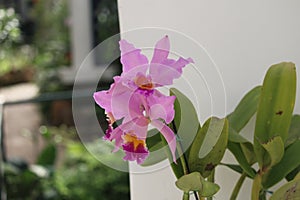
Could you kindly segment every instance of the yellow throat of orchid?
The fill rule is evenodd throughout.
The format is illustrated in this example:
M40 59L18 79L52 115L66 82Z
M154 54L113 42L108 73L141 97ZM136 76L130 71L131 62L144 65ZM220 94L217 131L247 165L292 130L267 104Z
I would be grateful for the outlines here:
M128 133L124 135L123 138L126 142L127 143L132 143L134 148L134 151L136 151L139 145L143 145L144 148L146 146L145 141L137 138L137 136L131 133Z

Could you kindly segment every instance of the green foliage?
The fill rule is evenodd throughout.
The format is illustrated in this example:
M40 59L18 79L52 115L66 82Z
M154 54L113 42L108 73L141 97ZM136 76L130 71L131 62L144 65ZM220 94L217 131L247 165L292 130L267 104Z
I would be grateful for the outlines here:
M34 39L34 46L36 47L37 55L35 62L37 67L44 69L49 69L58 68L70 64L70 59L69 55L70 51L70 41L69 28L67 24L68 14L67 0L51 0L49 1L39 1L34 5L34 9L32 15L35 20L36 26L36 31Z
M63 199L68 200L79 199L77 200L94 199L114 200L121 199L129 199L129 177L127 173L116 171L104 165L93 156L86 149L74 136L75 132L72 128L68 128L64 126L60 127L52 127L40 126L40 132L48 143L39 155L35 165L30 165L24 162L19 161L9 162L5 164L5 173L8 185L7 186L8 199L22 199L29 200L33 199L50 200L58 200ZM57 166L57 150L63 147L66 149L64 155L64 161L61 165ZM89 144L88 148L98 148L98 141ZM116 159L114 156L108 159Z
M199 172L194 172L187 175L185 175L179 178L176 182L176 186L185 193L189 193L190 191L194 191L198 192L199 196L204 197L210 197L217 193L220 188L217 184L207 181L203 178Z
M203 177L208 177L214 169L220 162L225 152L227 146L228 136L228 124L227 119L220 119L213 117L207 120L197 134L195 139L191 147L189 154L189 158L188 162L190 167L191 172L197 171L200 172Z
M292 116L294 106L295 102L296 90L296 71L294 63L280 63L270 67L265 77L261 94L260 101L257 112L255 131L254 148L258 161L261 170L266 170L266 168L272 167L273 162L272 162L270 157L262 146L262 144L266 143L273 139L273 137L279 136L284 144L287 138Z
M298 115L292 115L295 102L296 90L296 76L295 65L292 63L280 63L270 67L265 77L264 82L262 87L257 87L250 91L241 101L235 110L228 116L229 124L229 139L228 148L233 154L237 160L240 166L229 164L223 164L241 174L246 173L248 177L253 178L252 196L252 200L265 199L265 194L268 189L286 177L288 180L292 180L299 171L300 167L300 160L298 155L299 149L300 119ZM239 134L239 133L253 116L257 112L255 128L254 145ZM260 168L256 173L251 166L258 161Z
M85 147L78 143L70 143L67 148L67 156L64 164L61 168L56 171L55 176L55 183L59 192L63 197L65 199L100 199L106 200L129 199L129 185L128 174L126 173L116 171L102 164L94 157L90 153L86 151ZM97 145L97 141L94 143L89 145ZM110 159L114 159L113 157Z
M13 8L3 9L0 8L0 41L1 47L6 47L6 48L18 42L21 38L19 25L20 25L18 18Z
M270 200L295 200L299 199L300 195L300 172L293 180L287 183L281 187L271 196Z

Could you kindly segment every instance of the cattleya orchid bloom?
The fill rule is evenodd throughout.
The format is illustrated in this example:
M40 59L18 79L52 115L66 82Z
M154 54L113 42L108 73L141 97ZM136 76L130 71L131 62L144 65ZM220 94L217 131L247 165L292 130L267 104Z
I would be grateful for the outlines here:
M182 73L182 68L188 64L193 62L192 58L185 59L181 57L177 60L168 58L170 46L168 35L157 42L151 62L149 62L146 56L141 54L141 50L136 48L125 40L120 40L121 62L123 66L123 71L121 75L114 77L114 82L108 91L94 92L94 99L99 106L105 109L108 119L109 126L103 139L115 141L115 151L122 147L125 153L124 160L135 161L139 164L143 163L149 154L146 144L147 132L150 124L156 128L163 135L167 141L175 163L176 138L174 133L166 124L170 124L174 117L174 104L175 96L167 96L159 92L156 88L167 85L171 85L174 79L179 78ZM123 119L122 124L114 129L112 125L115 120Z

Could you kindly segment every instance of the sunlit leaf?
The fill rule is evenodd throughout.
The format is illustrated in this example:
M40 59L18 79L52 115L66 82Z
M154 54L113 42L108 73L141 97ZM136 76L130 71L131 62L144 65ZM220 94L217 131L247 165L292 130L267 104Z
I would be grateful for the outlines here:
M282 159L284 152L284 145L282 140L281 137L277 136L276 136L266 143L262 144L262 145L264 148L268 153L270 157L271 162L269 166L271 167L278 163Z
M293 110L295 102L296 86L296 69L294 64L292 63L283 62L270 67L264 79L263 85L258 108L257 113L255 129L254 146L255 153L257 157L260 168L262 169L270 167L271 163L271 159L267 157L267 153L261 145L264 143L266 143L276 136L280 136L284 143L288 136L288 132L290 125Z

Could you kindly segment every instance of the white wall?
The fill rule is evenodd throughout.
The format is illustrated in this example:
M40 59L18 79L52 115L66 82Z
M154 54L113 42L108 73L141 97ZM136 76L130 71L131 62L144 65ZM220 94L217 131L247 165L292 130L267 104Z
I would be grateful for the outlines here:
M259 0L245 1L233 0L221 1L189 0L185 1L173 0L119 0L119 13L122 32L138 28L149 27L160 27L178 31L192 38L202 45L207 50L219 69L225 86L226 94L226 110L228 114L233 109L246 91L261 83L267 69L272 64L284 61L293 61L297 66L298 77L300 77L300 1L294 0L285 1L275 0ZM181 199L180 194L174 185L175 178L171 176L170 169L167 168L156 172L144 174L131 174L131 188L132 200L173 199ZM227 169L220 168L217 172L217 181L223 189L216 195L217 199L228 199L237 176ZM153 42L157 40L157 36L149 34L148 36L143 35L139 38L132 39L138 41L145 40ZM250 185L248 184L242 190L239 199L250 199L249 193ZM297 101L295 111L300 114L300 85L298 81ZM212 112L202 111L206 114L201 118L206 118L207 113L218 115L223 107L216 106ZM211 69L200 66L202 74ZM224 94L221 87L213 92ZM231 160L230 155L227 155L226 160ZM223 99L222 97L218 103L223 104ZM182 44L183 49L188 48Z

